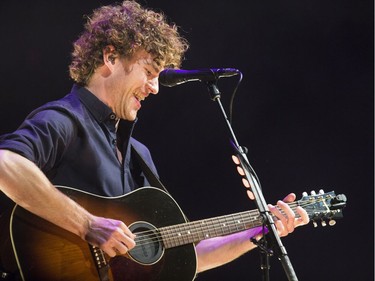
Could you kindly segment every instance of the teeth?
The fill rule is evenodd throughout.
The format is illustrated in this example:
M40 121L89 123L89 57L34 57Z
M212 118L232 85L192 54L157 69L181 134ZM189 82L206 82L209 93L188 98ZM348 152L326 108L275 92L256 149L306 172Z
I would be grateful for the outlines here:
M142 101L145 99L141 96L136 94L134 95L138 101Z

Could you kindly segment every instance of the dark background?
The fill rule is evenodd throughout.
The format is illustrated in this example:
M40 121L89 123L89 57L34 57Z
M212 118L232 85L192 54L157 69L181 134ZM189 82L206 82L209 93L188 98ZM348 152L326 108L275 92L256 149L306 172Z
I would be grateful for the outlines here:
M313 228L311 224L300 228L283 240L299 280L373 280L374 265L374 223L373 106L373 73L373 1L352 0L228 1L221 0L181 1L166 0L156 1L140 1L153 9L163 11L181 27L182 33L191 43L183 68L190 69L212 67L232 67L241 70L244 76L234 102L233 128L240 143L249 149L248 157L260 179L266 200L271 203L294 191L299 199L303 191L321 190L347 194L348 202L343 218L333 227ZM161 87L160 93L144 102L134 135L150 147L164 183L191 220L201 219L255 208L255 204L248 199L230 158L232 153L224 121L216 103L211 101L204 83L193 82L172 88ZM82 30L83 16L102 4L114 2L102 1L0 1L0 45L1 57L0 134L13 130L32 109L50 100L59 98L68 93L72 84L67 71L72 43ZM258 249L231 263L199 275L198 280L261 280ZM238 77L219 79L223 103L228 113L229 100ZM287 280L279 261L274 256L271 260L271 280Z

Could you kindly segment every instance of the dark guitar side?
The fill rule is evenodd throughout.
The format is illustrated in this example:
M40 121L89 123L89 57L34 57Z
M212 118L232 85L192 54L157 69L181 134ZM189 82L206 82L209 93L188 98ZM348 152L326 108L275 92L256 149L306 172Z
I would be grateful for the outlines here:
M100 280L96 266L88 244L76 236L32 214L17 205L12 213L10 229L14 253L17 259L19 268L24 281L95 281ZM161 190L154 188L141 188L124 196L113 198L101 197L66 187L57 187L63 192L76 201L90 212L98 216L107 217L124 221L128 225L140 221L145 221L157 227L157 228L186 222L183 213L173 198ZM110 267L107 280L120 281L176 281L190 281L194 279L196 272L196 255L193 243L183 246L167 249L159 261L151 265L142 265L124 256L118 256L109 260Z

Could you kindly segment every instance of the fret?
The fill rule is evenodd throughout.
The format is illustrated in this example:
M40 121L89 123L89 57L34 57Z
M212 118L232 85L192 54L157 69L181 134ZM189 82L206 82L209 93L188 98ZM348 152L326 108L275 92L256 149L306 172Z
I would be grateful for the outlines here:
M238 219L238 215L237 214L233 216L236 217L234 219L234 223L236 231L234 232L238 232L242 229L239 229L240 220Z
M218 233L216 229L219 224L220 224L219 219L216 219L214 218L210 220L211 229L210 234L211 237L217 237L221 235L218 235Z
M230 229L230 222L228 216L225 216L225 218L221 220L221 228L222 230L221 235L225 235L225 234L229 233Z
M222 216L214 218L185 223L172 226L163 227L159 229L165 247L169 248L196 242L210 238L227 235L238 232L261 225L261 220L258 211L246 211L240 213Z
M241 219L240 219L239 223L241 227L241 231L246 229L246 218L245 214L241 213L240 216Z
M207 232L210 238L211 237L217 237L215 229L215 223L213 219L207 221L207 225L208 227Z
M169 243L170 247L175 247L181 245L178 242L178 238L175 230L175 226L169 226L168 229L167 236L167 240Z
M181 245L188 244L190 241L188 239L186 225L180 225L178 226L179 232L178 234L180 239Z
M169 242L169 239L167 239L168 235L167 227L164 227L159 229L159 233L163 242L164 247L166 248L170 248L171 246Z
M188 224L182 225L181 225L183 229L182 230L182 236L184 244L190 243L194 242L196 238L195 239L194 232L192 225L189 222Z
M180 226L181 225L176 225L171 227L171 234L173 238L174 246L176 246L183 245L181 237L182 237Z
M188 223L190 224L188 225L190 233L191 233L190 236L191 239L189 240L192 242L197 242L201 240L199 235L199 231L197 231L197 226L199 223L200 222L196 222L192 223Z
M174 228L174 237L177 244L177 246L181 244L182 241L181 236L182 238L181 230L179 225L176 225Z
M201 220L200 222L200 226L201 232L200 234L201 240L210 238L209 234L207 232L207 227L206 222L205 220Z

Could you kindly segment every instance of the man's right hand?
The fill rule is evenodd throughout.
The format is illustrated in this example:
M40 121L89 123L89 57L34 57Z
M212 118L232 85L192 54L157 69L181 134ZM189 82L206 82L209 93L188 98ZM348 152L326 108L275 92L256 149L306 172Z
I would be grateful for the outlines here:
M111 258L117 255L122 255L126 253L135 247L135 236L123 222L117 220L100 217L93 216L89 223L87 227L87 232L84 239L91 244L98 247L108 254Z

